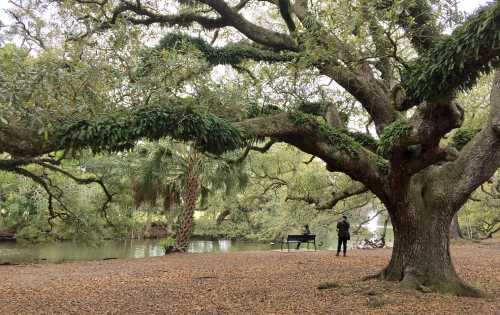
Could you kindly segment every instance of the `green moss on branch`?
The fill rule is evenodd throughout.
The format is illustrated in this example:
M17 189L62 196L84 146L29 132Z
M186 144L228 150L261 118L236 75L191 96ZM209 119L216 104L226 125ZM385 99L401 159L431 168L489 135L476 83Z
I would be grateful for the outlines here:
M277 114L283 111L283 110L276 106L272 105L263 106L259 106L259 105L255 103L253 104L252 104L248 107L247 118L251 118L262 117Z
M96 152L103 151L119 151L128 149L134 146L136 140L143 138L155 140L168 136L181 141L192 141L203 151L218 154L245 146L245 140L240 131L224 120L208 113L199 112L188 106L164 106L166 107L142 108L132 113L126 113L105 118L98 121L80 121L60 127L56 134L61 142L61 147L69 147L75 149L89 148Z
M295 125L311 129L317 132L322 139L333 146L340 151L354 157L358 155L361 149L361 144L356 141L352 138L350 133L345 130L331 127L325 123L322 119L316 116L297 111L289 113L290 118Z
M472 138L482 129L472 128L459 128L461 129L457 129L453 135L452 140L452 144L456 149L460 151L466 144L472 140Z
M212 46L202 39L189 36L184 34L176 33L171 33L161 38L159 45L154 49L177 49L185 47L193 47L200 51L206 60L212 65L236 65L248 59L256 61L275 62L283 62L295 60L296 55L288 53L279 53L261 49L244 43L233 44L229 44L221 48Z
M360 132L351 132L346 130L345 132L352 138L357 142L363 146L371 151L376 151L379 144L374 138L364 133Z
M394 143L397 139L407 136L410 130L410 128L406 121L402 120L397 120L385 128L379 142L379 146L377 152L383 156L387 156L391 154Z
M414 61L402 75L402 84L411 98L418 102L426 100L430 101L444 97L452 96L456 90L466 90L473 87L478 77L483 73L487 73L500 64L500 2L495 2L480 10L455 30L452 34L436 42L427 54Z

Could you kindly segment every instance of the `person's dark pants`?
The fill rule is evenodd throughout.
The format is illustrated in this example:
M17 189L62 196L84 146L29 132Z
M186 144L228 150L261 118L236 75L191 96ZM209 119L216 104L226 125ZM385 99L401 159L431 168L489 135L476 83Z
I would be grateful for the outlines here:
M345 237L339 237L338 239L337 256L340 253L341 249L342 245L343 246L343 250L344 256L346 255L347 245L347 240L349 240Z
M298 242L297 245L296 249L298 250L300 248L301 244L301 242Z

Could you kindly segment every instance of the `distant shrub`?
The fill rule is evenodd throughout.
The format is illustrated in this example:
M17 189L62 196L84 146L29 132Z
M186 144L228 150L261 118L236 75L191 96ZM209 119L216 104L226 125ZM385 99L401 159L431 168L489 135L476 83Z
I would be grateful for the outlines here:
M159 241L158 245L164 248L165 252L165 254L169 253L173 248L176 242L174 238L170 236L167 236Z

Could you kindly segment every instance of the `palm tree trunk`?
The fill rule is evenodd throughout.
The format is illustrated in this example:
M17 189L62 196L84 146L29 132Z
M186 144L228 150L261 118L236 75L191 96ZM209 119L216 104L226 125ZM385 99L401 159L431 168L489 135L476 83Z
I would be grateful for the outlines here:
M198 169L199 155L197 152L193 151L188 158L187 170L186 185L184 192L184 207L179 228L177 232L175 250L180 251L186 251L193 228L193 217L200 186Z

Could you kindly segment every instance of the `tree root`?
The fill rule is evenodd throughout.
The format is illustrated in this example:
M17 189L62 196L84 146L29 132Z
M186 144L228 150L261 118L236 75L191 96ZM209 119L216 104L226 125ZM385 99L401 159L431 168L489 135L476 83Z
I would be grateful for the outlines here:
M443 294L448 294L465 297L483 298L488 296L486 293L465 283L459 278L456 276L452 276L444 277L440 275L435 275L433 276L420 274L415 269L407 268L400 286L405 287L403 288L414 289L426 293L433 292Z
M412 268L405 268L404 275L399 283L403 288L420 291L425 293L429 293L433 292L443 294L448 294L465 297L485 298L489 296L488 294L463 282L458 276L453 276L445 277L437 275L432 277L429 275L425 275ZM362 278L362 281L372 280L395 281L399 281L390 279L390 277L386 276L386 269L378 273L366 276Z
M176 253L182 253L186 251L181 249L180 249L174 246L169 246L164 248L165 251L164 252L165 255Z
M379 273L368 275L362 278L362 281L374 280L384 280L383 272L379 272Z

